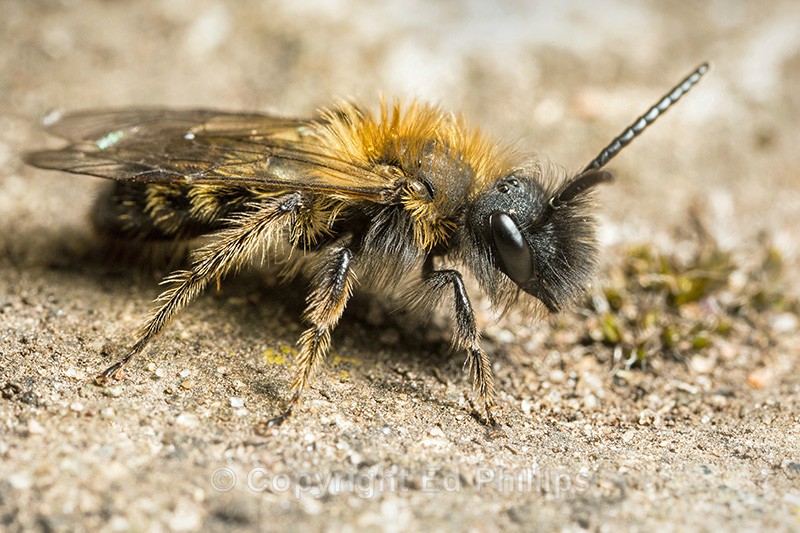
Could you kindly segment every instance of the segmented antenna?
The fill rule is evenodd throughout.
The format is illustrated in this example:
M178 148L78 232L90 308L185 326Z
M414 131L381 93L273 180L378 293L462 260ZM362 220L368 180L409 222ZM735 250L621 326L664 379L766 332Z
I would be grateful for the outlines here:
M606 147L599 154L583 171L602 168L628 144L664 113L694 86L709 69L708 63L703 63L671 90L656 104L627 128Z

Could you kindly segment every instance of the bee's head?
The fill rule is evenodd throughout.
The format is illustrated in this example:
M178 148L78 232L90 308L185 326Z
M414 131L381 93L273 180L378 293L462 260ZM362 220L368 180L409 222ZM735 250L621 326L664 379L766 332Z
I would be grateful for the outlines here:
M543 186L542 173L539 169L519 170L506 175L478 194L467 213L459 248L463 259L470 267L495 304L502 302L512 304L520 289L536 297L552 311L557 311L576 297L591 276L597 254L594 221L589 212L590 193L596 185L612 180L611 174L601 169L626 146L644 131L690 90L710 68L704 62L615 138L576 176L557 186Z
M590 192L596 185L613 179L609 172L592 168L557 186L547 187L541 183L538 171L521 170L513 172L498 180L478 197L469 211L467 224L472 235L471 256L477 253L485 259L471 262L478 278L492 295L498 296L509 279L519 288L537 298L552 312L558 311L575 298L584 287L592 273L597 255L594 218L588 213Z

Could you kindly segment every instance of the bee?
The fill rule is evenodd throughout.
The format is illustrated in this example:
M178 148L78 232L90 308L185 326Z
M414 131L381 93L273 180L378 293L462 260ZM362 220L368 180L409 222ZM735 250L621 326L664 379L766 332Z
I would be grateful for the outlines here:
M597 186L613 179L604 166L697 83L709 68L704 62L602 150L583 170L567 178L535 160L527 160L469 127L463 118L423 103L382 100L377 115L346 101L306 118L282 118L266 114L208 110L136 109L84 111L65 114L49 121L49 131L69 141L64 148L26 153L26 162L37 167L113 179L111 186L98 200L93 222L102 234L132 243L204 241L191 252L188 269L175 271L163 280L167 285L125 356L96 377L99 383L122 378L122 368L145 349L173 318L210 284L258 259L279 266L286 277L304 273L311 279L303 319L307 326L298 340L297 367L287 405L268 425L279 425L292 413L315 370L329 351L331 335L356 287L402 294L401 304L426 313L445 299L453 306L453 346L467 354L465 364L489 426L497 426L493 413L496 393L490 358L481 347L475 316L461 272L449 265L462 265L473 275L494 306L501 309L526 301L556 313L582 295L594 271L598 253L591 195Z

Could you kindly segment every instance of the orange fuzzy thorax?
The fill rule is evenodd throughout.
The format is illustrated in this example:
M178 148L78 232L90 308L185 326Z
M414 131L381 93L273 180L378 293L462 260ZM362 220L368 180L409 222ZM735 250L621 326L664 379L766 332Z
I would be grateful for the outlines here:
M415 237L421 248L430 249L446 241L456 226L452 188L455 174L464 175L465 200L475 196L512 168L512 151L488 139L476 129L468 127L462 117L444 112L436 106L414 101L405 106L398 100L390 102L383 98L377 116L351 103L344 103L322 114L322 128L316 132L323 146L338 158L367 168L374 167L395 167L395 179L407 181L402 187L402 202L415 221ZM435 166L426 178L433 186L433 197L421 186L415 171L423 160Z

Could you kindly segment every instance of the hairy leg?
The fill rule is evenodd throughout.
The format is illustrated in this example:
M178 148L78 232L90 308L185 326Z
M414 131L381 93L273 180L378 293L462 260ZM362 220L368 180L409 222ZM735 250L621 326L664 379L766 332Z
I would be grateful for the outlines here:
M497 424L492 414L496 392L489 357L479 346L480 336L475 322L474 313L465 288L461 274L455 270L431 270L423 272L424 292L418 297L419 303L430 305L435 304L443 298L447 289L452 288L454 298L453 302L455 315L453 339L453 343L456 348L465 350L468 354L463 367L469 368L473 387L484 407L488 425L494 428Z
M190 302L212 281L217 281L232 270L236 270L252 258L259 251L263 252L290 227L302 205L302 197L298 192L265 199L251 212L239 215L231 221L233 225L212 235L213 240L193 253L190 270L178 271L165 278L165 282L172 285L155 300L160 304L139 331L136 342L124 357L99 375L96 380L102 383L113 377L120 378L120 370L150 342L182 308Z
M331 332L338 322L351 295L356 276L351 268L352 252L346 247L336 247L326 255L312 281L313 291L309 294L304 318L310 325L299 338L300 349L297 360L298 368L292 384L292 396L285 410L278 416L268 421L267 426L279 425L289 416L297 404L306 385L314 370L327 354L330 343Z

